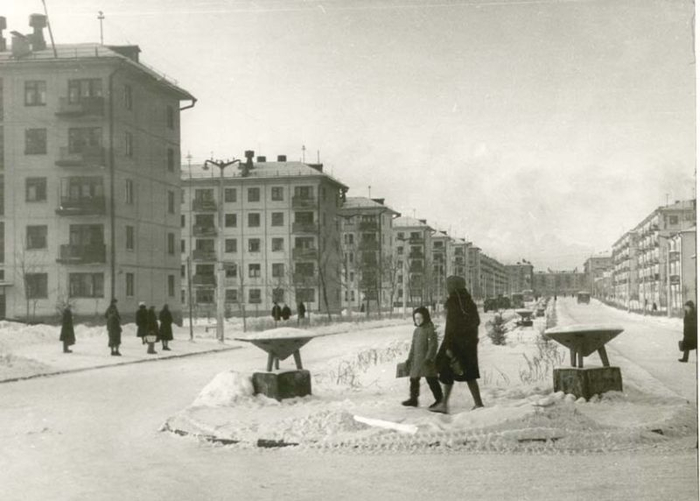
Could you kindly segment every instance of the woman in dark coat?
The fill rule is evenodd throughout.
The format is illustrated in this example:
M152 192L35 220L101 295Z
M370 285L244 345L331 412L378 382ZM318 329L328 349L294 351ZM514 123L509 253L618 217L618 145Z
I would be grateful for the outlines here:
M159 341L159 328L157 316L155 310L155 306L152 305L147 311L147 341L148 347L147 354L155 354L157 353L154 348L155 343Z
M109 341L108 346L110 347L112 356L121 356L119 349L121 342L121 334L122 330L121 325L121 319L116 305L117 301L116 299L112 299L110 305L106 311L105 315Z
M148 312L146 306L144 302L139 302L139 308L136 313L137 337L141 338L143 344L146 344L146 337L148 333Z
M448 401L455 381L466 381L474 401L474 409L483 407L477 380L480 376L477 353L479 317L477 307L466 288L465 280L461 277L455 276L449 276L446 283L449 296L445 304L445 308L447 312L444 338L437 355L436 360L440 380L444 385L444 395L442 401L430 410L434 412L448 413Z
M62 323L61 327L60 340L63 344L63 353L73 353L68 347L75 344L75 336L73 324L73 319L70 305L65 307L62 316Z
M684 329L683 340L678 344L683 354L682 358L678 360L681 362L687 362L688 360L690 350L694 350L697 349L697 314L693 301L686 301L684 309L685 310L684 317Z
M160 327L160 337L164 351L170 351L170 348L168 346L169 341L173 341L173 333L172 328L173 318L171 313L167 304L165 304L163 308L159 313Z

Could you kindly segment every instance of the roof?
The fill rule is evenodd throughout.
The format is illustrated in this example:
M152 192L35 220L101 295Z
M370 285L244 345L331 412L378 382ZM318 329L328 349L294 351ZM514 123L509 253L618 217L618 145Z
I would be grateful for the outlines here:
M173 92L179 94L182 100L195 100L194 96L187 91L178 86L176 81L168 78L163 74L150 67L142 62L138 62L118 52L120 46L110 46L94 43L83 43L79 44L59 44L55 45L56 54L49 43L46 49L33 51L19 58L13 56L11 49L0 53L0 65L23 65L35 62L49 63L56 62L63 63L79 61L83 62L90 61L106 61L111 59L122 61L153 79ZM137 46L129 46L137 49Z
M397 215L401 215L399 213L389 207L370 198L366 197L346 197L346 198L340 210L380 210L390 212Z
M229 168L224 168L224 175L225 179L235 179L239 180L247 179L260 180L264 179L297 178L324 178L341 187L341 188L348 189L346 185L328 174L305 163L293 161L286 162L258 162L253 164L253 168L249 171L247 176L243 178L239 165L234 165ZM209 167L207 171L203 168L204 164L182 165L181 178L184 182L189 181L190 177L194 180L218 179L219 175L218 169Z
M397 218L393 221L393 227L395 228L399 227L406 228L419 228L428 230L432 229L428 224L421 221L415 218L410 217L406 216L402 216Z

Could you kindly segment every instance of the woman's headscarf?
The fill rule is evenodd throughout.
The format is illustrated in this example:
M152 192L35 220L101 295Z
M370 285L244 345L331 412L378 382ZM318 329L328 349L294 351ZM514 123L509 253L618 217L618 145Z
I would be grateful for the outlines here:
M429 311L425 306L420 306L413 311L413 315L414 323L415 325L415 316L418 312L419 313L423 316L423 324L428 326L431 322L432 323Z

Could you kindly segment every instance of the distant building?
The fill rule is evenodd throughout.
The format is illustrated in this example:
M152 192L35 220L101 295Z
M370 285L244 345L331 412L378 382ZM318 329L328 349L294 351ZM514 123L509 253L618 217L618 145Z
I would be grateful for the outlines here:
M599 294L599 289L596 285L596 281L601 278L602 278L605 272L612 270L613 264L613 260L612 256L606 255L600 256L590 256L584 263L584 272L587 276L587 283L586 288L594 297L604 297ZM599 285L603 283L604 282L600 282Z
M448 272L451 267L450 259L451 257L451 243L453 239L445 231L435 231L432 236L432 248L431 261L432 265L431 282L432 291L431 296L439 303L444 303L447 297L446 288L446 280L448 276Z
M431 269L432 234L433 230L425 220L402 216L393 220L394 245L396 250L396 261L401 270L398 292L395 302L396 306L402 306L405 293L407 305L413 307L432 304L434 299L433 295Z
M525 290L533 290L533 281L534 267L530 262L523 260L515 264L506 265L506 269L508 280L508 285L506 290L506 294L510 295L514 293L521 293Z
M394 253L392 222L400 214L384 204L384 198L347 197L339 210L341 235L342 267L341 265L342 301L344 309L359 311L364 306L367 312L389 309L398 292L401 271L397 264Z
M45 16L31 15L34 34L25 37L13 32L12 50L6 50L0 29L0 243L0 316L10 318L55 319L57 309L72 303L75 318L101 317L114 296L124 319L130 319L140 300L159 308L166 302L179 322L180 261L176 243L180 238L178 197L180 190L180 111L194 105L194 96L139 62L140 47L87 44L47 46L44 36ZM181 108L182 101L191 103Z
M463 277L468 284L468 268L467 255L470 244L461 238L450 239L447 254L447 275L452 276L453 275Z
M183 168L182 231L182 303L188 304L187 264L190 260L192 281L192 299L199 315L212 314L215 310L217 262L223 262L225 267L225 307L228 315L268 315L274 302L287 303L293 310L299 302L304 302L308 311L338 313L341 308L341 251L342 247L339 216L347 187L323 171L323 165L288 161L282 154L272 163L261 155L253 163L253 152L247 152L247 162L224 170L223 189L220 193L219 169L204 171L201 164ZM219 208L223 210L223 228L217 222ZM219 240L223 238L224 256L219 255Z
M635 308L639 306L638 272L637 265L637 256L639 244L639 237L636 232L628 231L614 243L612 249L612 289L613 301L620 306L628 308Z
M533 290L536 295L541 296L560 296L573 295L582 290L586 290L587 284L587 277L585 273L581 273L576 271L555 271L549 270L546 272L536 272L533 276Z
M697 251L696 228L691 228L673 234L669 239L669 284L672 313L680 314L686 301L691 300L697 305Z
M479 273L480 281L479 294L476 298L483 299L489 297L495 297L507 294L508 282L508 278L506 266L501 263L497 260L485 254L481 253L479 261Z

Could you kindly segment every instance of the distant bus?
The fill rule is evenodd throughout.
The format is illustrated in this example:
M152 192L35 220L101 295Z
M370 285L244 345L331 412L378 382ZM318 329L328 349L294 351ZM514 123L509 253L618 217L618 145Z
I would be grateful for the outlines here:
M524 301L523 294L519 293L515 293L511 294L511 307L515 309L524 307Z
M577 303L581 303L588 304L590 303L590 293L587 291L579 291L577 294Z
M533 290L529 289L526 290L523 290L522 294L524 303L525 302L529 302L534 301L534 294Z

